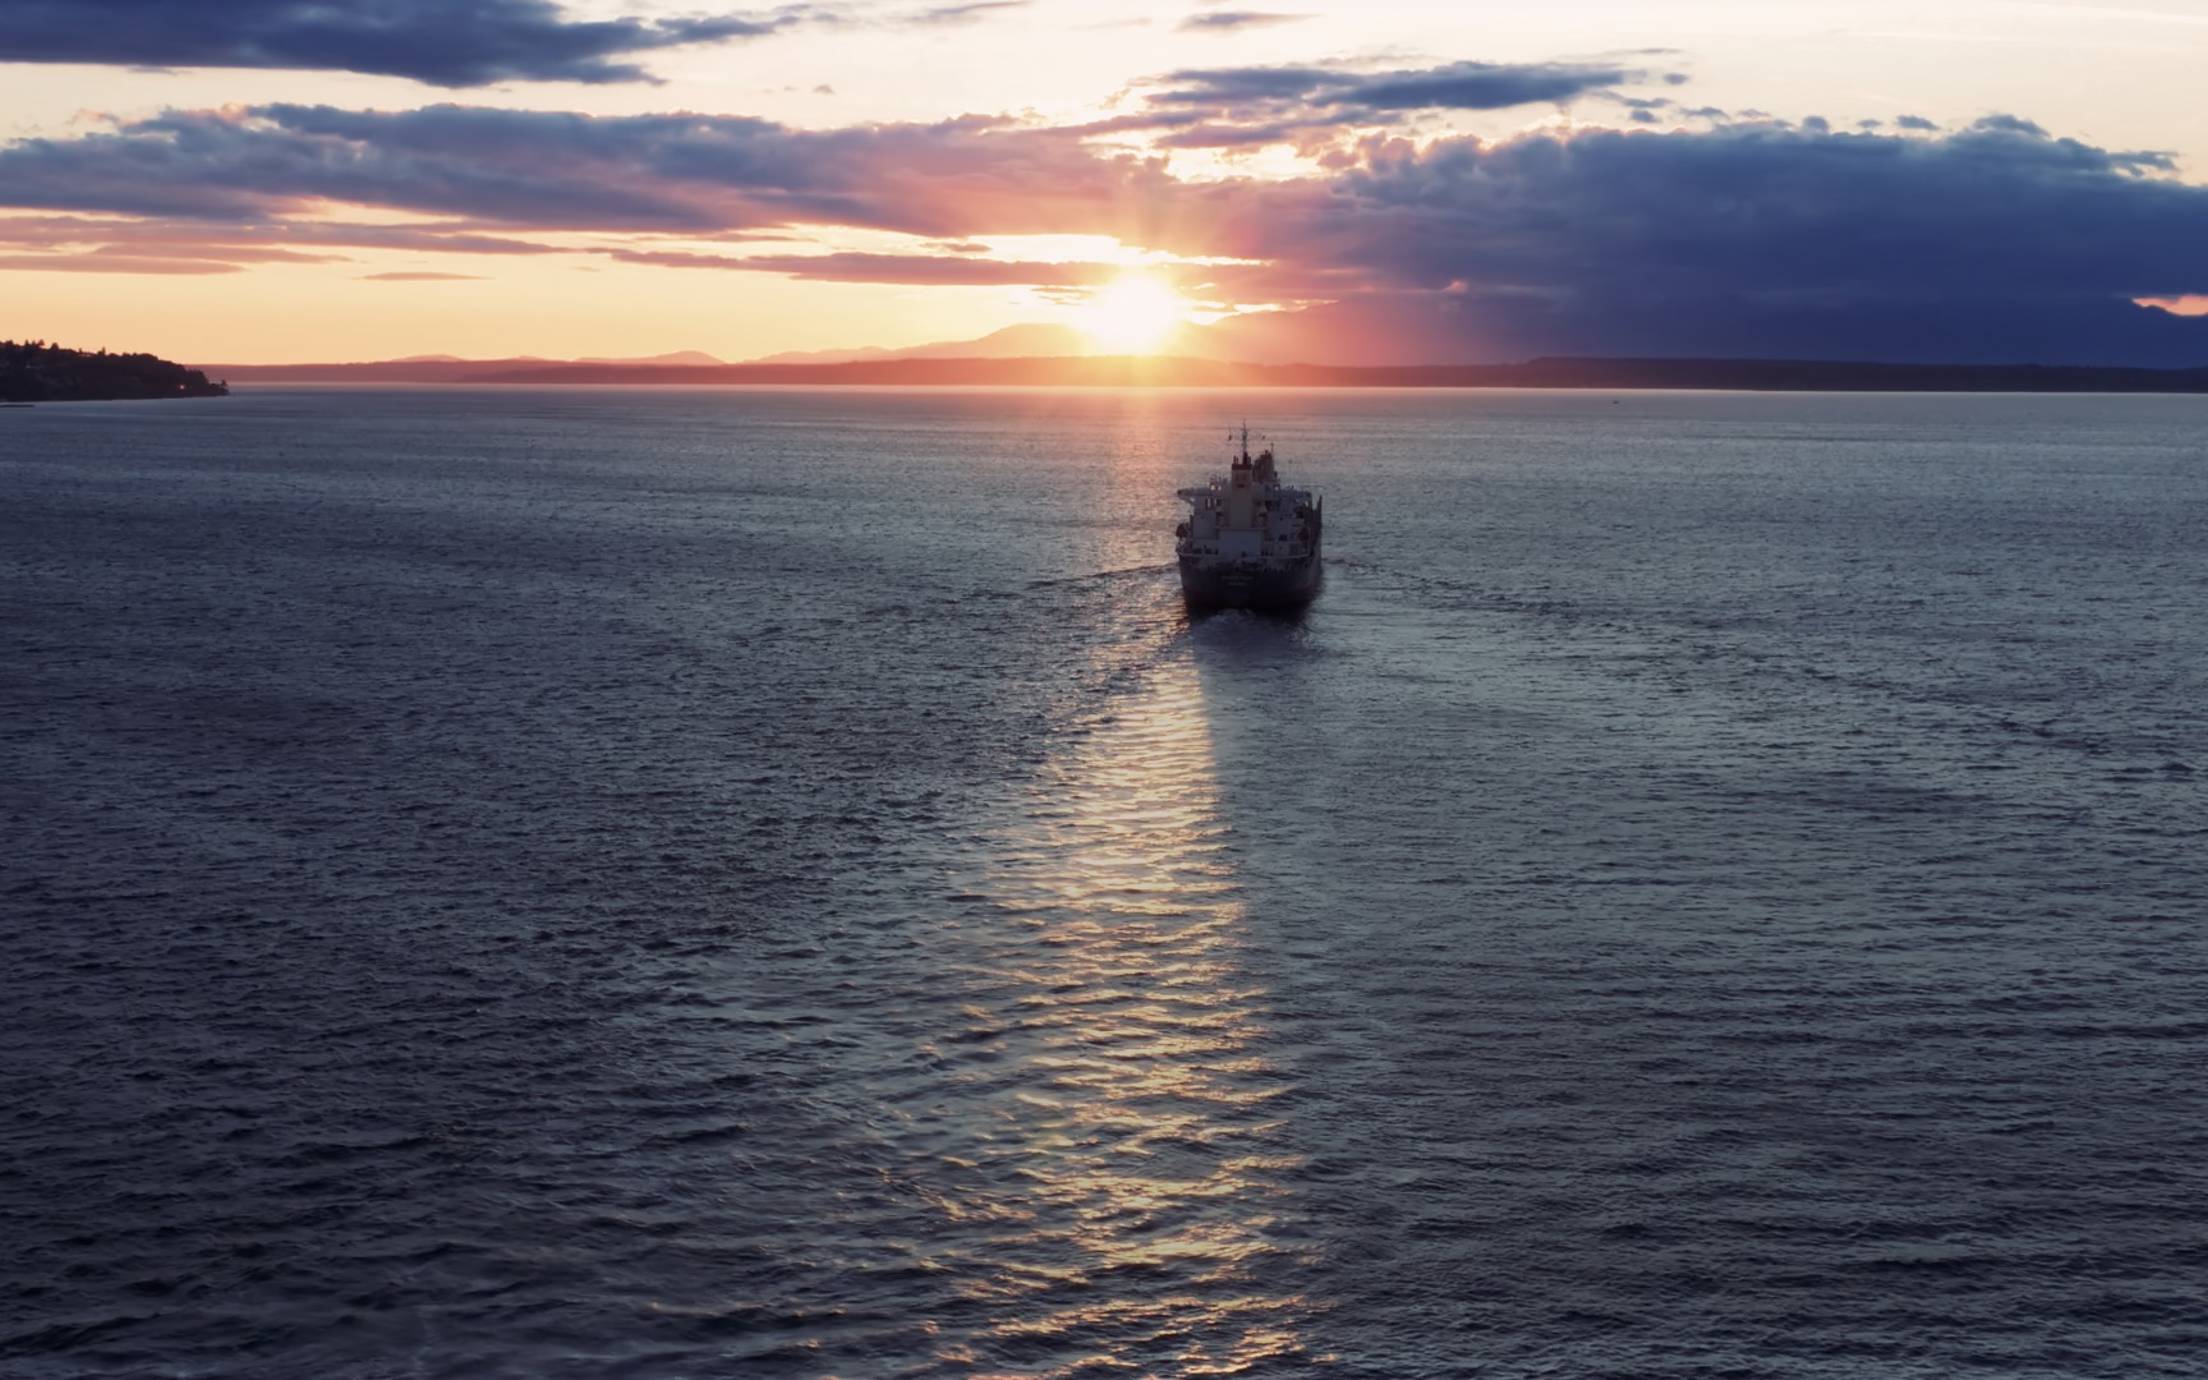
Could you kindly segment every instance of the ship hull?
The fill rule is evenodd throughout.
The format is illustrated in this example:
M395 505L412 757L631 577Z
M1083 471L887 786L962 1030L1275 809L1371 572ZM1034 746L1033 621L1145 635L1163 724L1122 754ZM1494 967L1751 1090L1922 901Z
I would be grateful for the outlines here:
M1198 556L1180 556L1179 567L1184 598L1191 607L1202 609L1243 608L1257 610L1299 609L1319 594L1323 581L1320 558L1315 554L1299 561L1272 563L1208 561Z

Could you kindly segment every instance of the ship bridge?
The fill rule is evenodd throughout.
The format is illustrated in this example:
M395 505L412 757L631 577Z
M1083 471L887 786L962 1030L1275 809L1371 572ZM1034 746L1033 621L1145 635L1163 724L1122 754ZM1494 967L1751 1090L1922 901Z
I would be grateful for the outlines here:
M1178 496L1191 507L1190 517L1178 528L1178 555L1224 561L1258 563L1315 559L1319 537L1319 505L1310 490L1280 485L1274 454L1269 446L1252 456L1246 428L1226 476L1214 478L1204 486L1178 489Z

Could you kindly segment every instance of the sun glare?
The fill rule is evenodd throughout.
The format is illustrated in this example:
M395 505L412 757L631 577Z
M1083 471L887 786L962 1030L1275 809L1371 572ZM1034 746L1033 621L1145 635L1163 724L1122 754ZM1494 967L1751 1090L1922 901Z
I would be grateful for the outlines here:
M1154 351L1182 324L1187 305L1166 283L1144 275L1134 274L1122 276L1098 292L1081 308L1078 323L1098 346L1113 353L1139 354Z

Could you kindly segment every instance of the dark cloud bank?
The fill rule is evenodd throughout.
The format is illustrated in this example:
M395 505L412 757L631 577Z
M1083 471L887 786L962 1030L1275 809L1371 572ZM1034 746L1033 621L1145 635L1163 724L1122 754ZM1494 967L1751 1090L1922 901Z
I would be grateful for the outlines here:
M443 106L388 113L283 105L242 112L175 113L87 136L0 146L0 205L59 212L0 226L0 245L151 264L222 262L225 244L247 251L370 243L474 253L543 253L546 232L620 233L613 256L677 268L782 273L839 281L1087 287L1108 271L1092 265L1003 264L953 252L748 258L654 240L735 240L802 224L872 227L944 240L987 234L1091 232L1174 252L1254 261L1176 270L1186 292L1224 302L1311 304L1311 310L1237 324L1254 357L1377 363L1506 360L1551 353L2201 365L2208 362L2208 322L2136 307L2130 299L2208 293L2208 189L2178 180L2165 157L2101 150L2006 116L1946 134L1897 134L1763 123L1677 131L1587 129L1506 139L1351 137L1337 145L1326 174L1288 181L1179 181L1158 161L1096 144L1096 127L1049 129L978 116L933 123L805 131L758 119L686 115L611 117ZM1428 73L1349 77L1327 70L1180 74L1142 117L1155 121L1197 103L1205 120L1266 111L1463 105L1530 77L1462 64ZM427 228L292 226L286 218L328 201L440 216ZM1547 80L1604 85L1601 72L1548 72ZM1522 101L1548 99L1539 83L1516 88ZM92 224L89 213L143 218Z
M331 70L402 77L444 87L476 86L503 80L561 80L595 83L648 80L645 70L620 58L680 45L762 36L801 19L806 11L794 8L758 15L734 14L647 22L631 18L596 21L569 20L548 0L129 0L10 0L0 7L0 61Z

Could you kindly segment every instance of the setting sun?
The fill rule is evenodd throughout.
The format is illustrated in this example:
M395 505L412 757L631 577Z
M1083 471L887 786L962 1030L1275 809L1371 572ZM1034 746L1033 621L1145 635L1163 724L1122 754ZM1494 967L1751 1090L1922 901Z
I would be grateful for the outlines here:
M1150 352L1162 345L1183 321L1187 305L1168 285L1152 277L1132 274L1119 278L1099 292L1079 310L1078 324L1098 345L1113 352L1135 354Z

